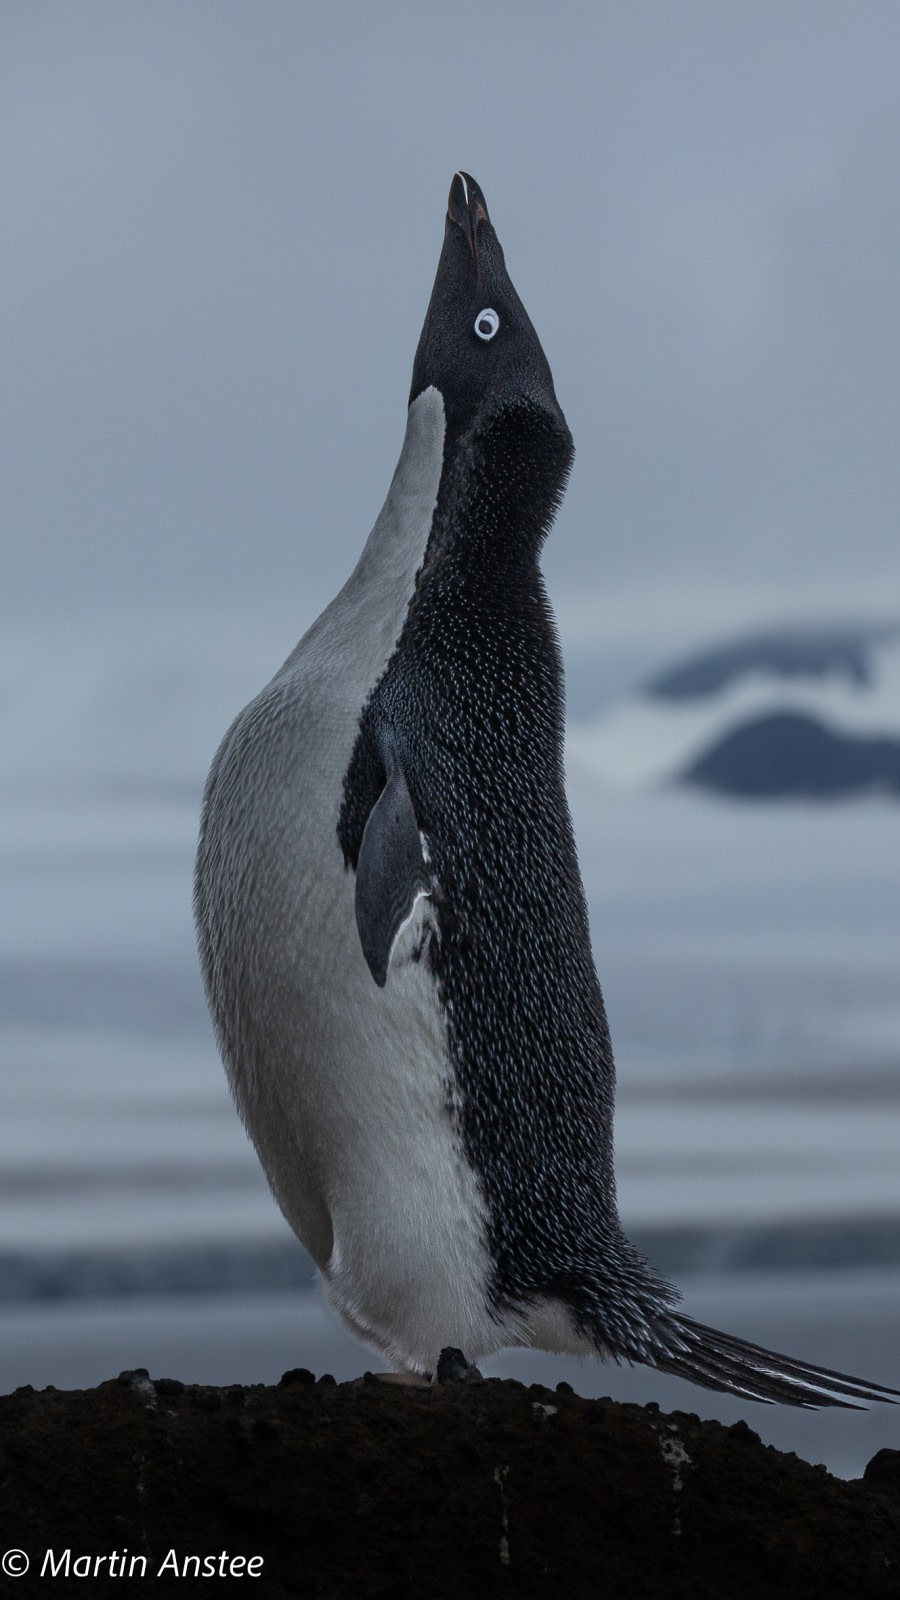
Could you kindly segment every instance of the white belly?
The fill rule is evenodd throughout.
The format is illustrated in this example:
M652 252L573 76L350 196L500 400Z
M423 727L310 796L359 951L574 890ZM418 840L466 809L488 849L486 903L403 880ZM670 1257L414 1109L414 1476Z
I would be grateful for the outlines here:
M323 1272L332 1302L353 1327L400 1366L431 1371L443 1345L479 1354L507 1342L485 1307L490 1265L484 1243L484 1207L475 1177L463 1156L449 1107L453 1081L444 1020L428 962L412 959L431 906L423 900L396 949L385 989L378 989L362 955L355 923L353 874L345 869L337 834L342 785L356 737L359 711L386 663L403 622L429 532L441 466L444 412L439 394L428 390L412 406L404 449L390 494L355 573L261 696L237 719L213 763L198 859L197 917L211 1003L234 1095L284 1214Z

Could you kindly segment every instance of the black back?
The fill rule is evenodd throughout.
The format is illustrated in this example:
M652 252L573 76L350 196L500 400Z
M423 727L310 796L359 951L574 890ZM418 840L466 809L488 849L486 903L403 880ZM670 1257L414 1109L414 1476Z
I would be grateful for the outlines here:
M438 931L426 951L446 1010L453 1075L447 1095L467 1159L479 1178L489 1214L489 1248L495 1267L492 1297L497 1307L551 1293L567 1301L594 1333L608 1283L620 1308L633 1257L634 1283L648 1289L645 1265L620 1234L615 1203L612 1140L614 1068L604 1007L591 953L587 913L563 783L564 685L558 638L539 568L539 553L563 492L574 452L535 333L522 309L511 322L496 381L452 378L444 467L432 532L409 612L392 657L364 710L345 788L338 833L346 861L355 870L367 818L386 784L385 745L400 763L441 893L435 896ZM454 314L453 295L433 313L441 288L440 268L417 361L413 395L428 373L422 350L440 348ZM491 231L480 257L490 250L490 305L519 306ZM471 306L487 296L477 282L459 316L457 338L464 337ZM524 381L516 387L516 339L524 352ZM453 269L460 267L453 234L452 195L448 233ZM479 352L466 349L465 372Z

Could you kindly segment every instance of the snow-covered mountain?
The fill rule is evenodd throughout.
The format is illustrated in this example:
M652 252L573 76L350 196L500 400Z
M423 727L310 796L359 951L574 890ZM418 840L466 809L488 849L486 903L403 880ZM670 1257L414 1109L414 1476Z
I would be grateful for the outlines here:
M679 782L750 798L854 796L871 792L900 796L900 624L883 622L840 626L795 625L756 633L704 650L659 672L636 692L593 721L571 726L566 747L571 778L621 792Z

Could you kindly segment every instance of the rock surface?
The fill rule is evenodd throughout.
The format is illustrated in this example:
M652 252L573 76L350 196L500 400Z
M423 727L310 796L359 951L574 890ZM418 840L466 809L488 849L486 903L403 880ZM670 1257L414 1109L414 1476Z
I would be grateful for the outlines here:
M728 1428L690 1415L580 1398L563 1384L555 1392L502 1379L410 1388L368 1378L340 1386L302 1370L286 1373L279 1386L217 1389L151 1379L140 1369L84 1392L21 1389L0 1400L0 1550L23 1550L31 1565L9 1591L17 1596L188 1593L199 1576L189 1558L206 1559L205 1593L217 1578L265 1597L308 1596L323 1600L466 1600L470 1597L588 1596L819 1600L855 1600L900 1594L900 1452L879 1451L861 1480L849 1483L763 1444L744 1422Z

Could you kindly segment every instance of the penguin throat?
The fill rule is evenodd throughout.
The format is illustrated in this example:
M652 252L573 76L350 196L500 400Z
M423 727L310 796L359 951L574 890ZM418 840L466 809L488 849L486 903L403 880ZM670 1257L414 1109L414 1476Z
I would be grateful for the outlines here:
M535 562L564 495L574 453L571 435L561 418L527 401L493 412L465 431L448 429L441 482L424 569L434 569L450 557L469 555L481 565L496 566L500 571Z

